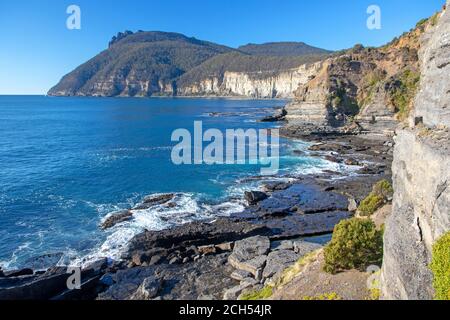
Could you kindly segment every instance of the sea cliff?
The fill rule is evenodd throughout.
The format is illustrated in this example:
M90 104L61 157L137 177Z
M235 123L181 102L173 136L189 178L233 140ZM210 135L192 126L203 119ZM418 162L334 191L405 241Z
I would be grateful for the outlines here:
M434 293L432 284L433 278L430 268L433 244L450 229L450 136L449 132L450 124L450 13L448 9L449 1L447 1L447 8L438 17L439 21L434 31L424 34L423 40L425 44L420 52L421 68L421 77L420 88L414 102L414 109L409 119L409 124L397 129L393 167L394 194L392 215L386 223L384 259L382 274L382 296L387 299L433 299Z

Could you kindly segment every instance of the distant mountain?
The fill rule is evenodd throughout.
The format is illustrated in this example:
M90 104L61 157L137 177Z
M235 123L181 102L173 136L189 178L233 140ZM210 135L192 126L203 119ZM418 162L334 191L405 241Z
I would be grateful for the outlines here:
M290 57L308 55L318 55L329 54L332 52L330 51L310 46L302 42L270 42L272 43L256 44L248 44L244 46L239 47L238 50L245 53L253 55L264 56L269 56Z
M62 78L60 82L48 92L49 95L60 96L133 96L176 95L187 90L180 90L180 86L187 85L192 85L194 81L201 81L212 76L221 77L226 71L243 72L268 72L275 73L288 69L298 67L304 63L318 61L330 52L325 50L314 48L301 43L289 43L254 45L250 45L235 49L221 45L188 37L177 33L139 31L135 33L128 31L119 33L110 40L108 48L96 56ZM273 56L269 55L272 51Z

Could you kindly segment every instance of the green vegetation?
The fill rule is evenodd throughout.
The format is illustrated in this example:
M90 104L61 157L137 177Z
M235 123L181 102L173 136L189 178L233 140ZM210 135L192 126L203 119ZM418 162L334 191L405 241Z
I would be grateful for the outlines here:
M306 265L316 260L318 254L321 250L319 249L308 254L299 259L296 263L285 270L284 271L281 276L277 282L275 286L277 287L281 287L286 284L292 281L303 269Z
M358 208L358 211L361 216L370 216L384 204L384 199L381 197L372 193L371 193L361 202Z
M389 198L393 196L393 189L390 183L386 180L382 180L377 183L374 186L371 193L361 202L358 208L358 213L362 216L366 216L366 217L370 216L377 210L387 202Z
M315 261L318 255L322 251L319 249L308 254L299 259L296 263L284 270L280 277L277 279L276 283L271 283L267 285L260 290L252 291L243 294L240 298L242 300L260 300L270 298L276 288L280 288L289 283L302 271L305 266L314 261Z
M367 106L372 100L376 90L385 80L386 76L386 72L384 70L376 69L373 71L366 75L363 81L363 89L361 90L365 95L364 97L358 98L358 104L362 107Z
M380 300L381 294L381 290L376 288L372 288L371 290L370 288L370 293L369 300Z
M277 43L254 44L249 44L238 48L239 51L256 56L272 56L285 57L289 56L291 57L307 55L318 55L329 54L332 52L330 51L310 46L304 43L300 42L275 42Z
M301 299L302 300L343 300L337 293L333 292L329 293L325 293L318 296L306 296Z
M394 191L392 186L389 181L388 181L384 179L375 184L373 188L373 193L382 197L385 199L392 197Z
M443 236L433 245L432 258L432 262L430 266L434 277L433 284L435 291L435 300L450 300L450 232L448 232Z
M380 300L381 295L380 284L380 280L381 270L380 270L376 272L370 277L369 276L368 282L370 279L369 288L370 294L367 300ZM384 231L384 226L383 229Z
M156 32L136 32L126 31L115 36L109 44L109 48L65 76L55 87L50 90L49 94L57 94L62 92L71 95L77 94L90 95L99 94L109 96L115 96L119 94L145 96L161 93L161 86L169 93L182 85L189 85L200 80L208 79L213 76L222 77L226 71L245 72L255 73L255 77L267 76L284 70L298 67L303 64L318 61L328 56L328 51L301 44L274 43L263 45L252 45L246 49L250 52L254 51L258 53L253 55L228 47L188 37L178 33ZM99 90L98 83L104 83L108 84ZM266 52L272 52L274 56L266 56ZM131 83L124 80L129 78L133 79Z
M423 18L425 19L421 19L416 25L416 28L418 28L422 27L428 22L430 18Z
M439 17L440 13L439 12L435 13L432 17L429 18L431 26L434 26L432 27L436 26L439 20Z
M380 265L382 260L383 252L383 241L382 237L383 231L377 229L375 225L371 220L365 219L354 218L341 221L335 228L331 242L325 247L324 252L325 262L324 267L324 271L334 274L340 271L354 269L364 270L368 265Z
M97 83L109 82L113 78L115 83L101 91L102 95L115 96L125 91L130 95L150 95L159 91L159 83L171 84L175 79L187 71L199 65L205 61L217 55L235 50L226 47L188 37L175 33L153 32L141 32L133 34L126 33L113 39L109 49L102 52L64 77L56 87L49 92L65 91L90 95L98 93ZM124 87L127 83L123 80L132 74L136 84L149 82L148 89L136 86Z
M354 98L347 95L347 91L343 82L338 78L335 85L336 89L328 95L328 104L332 107L334 111L338 113L342 113L350 117L354 116L359 113L359 108L358 104Z
M401 74L397 78L393 80L390 92L391 97L391 101L395 108L396 109L399 120L403 120L407 118L409 114L411 104L414 98L417 91L420 79L420 73L410 70L406 70Z
M187 86L205 79L213 77L223 78L225 72L243 72L250 73L253 78L260 78L275 75L281 71L296 68L304 64L313 63L323 59L327 56L325 55L307 55L291 57L292 56L268 56L260 55L256 56L238 52L230 52L224 54L218 55L208 60L197 67L182 75L178 82L180 86Z
M257 290L253 291L243 294L240 298L240 300L260 300L267 299L271 297L273 293L273 288L269 286L266 286L260 290Z

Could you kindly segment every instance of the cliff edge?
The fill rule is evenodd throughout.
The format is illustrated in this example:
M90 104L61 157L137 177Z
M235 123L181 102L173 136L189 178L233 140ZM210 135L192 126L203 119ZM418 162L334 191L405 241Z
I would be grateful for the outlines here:
M382 271L382 298L387 299L421 300L433 299L434 293L432 284L433 278L429 265L431 261L433 244L446 232L450 229L450 136L449 132L450 122L450 13L448 9L450 0L447 0L447 8L439 15L436 27L422 36L423 45L419 53L421 64L421 79L418 93L414 101L414 108L409 118L409 125L404 125L396 131L393 167L393 180L395 192L393 200L393 212L386 224L384 239L384 257Z

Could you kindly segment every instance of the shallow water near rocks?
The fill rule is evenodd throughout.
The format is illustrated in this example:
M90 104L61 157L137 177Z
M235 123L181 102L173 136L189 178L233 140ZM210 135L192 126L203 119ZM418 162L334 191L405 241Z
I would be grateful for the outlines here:
M281 100L248 100L159 98L145 99L123 98L55 98L40 96L0 96L0 103L0 254L0 265L7 269L25 266L31 258L45 254L65 253L60 263L89 260L101 256L117 258L130 239L143 229L158 230L198 219L211 218L217 215L226 215L243 210L242 193L257 187L261 181L244 178L259 175L260 167L251 165L177 166L171 162L171 150L175 143L170 141L173 130L180 128L192 130L194 121L202 121L205 128L229 129L270 128L280 124L257 122L286 103ZM308 143L280 139L281 165L280 174L314 173L323 170L344 170L342 166L317 158L295 155L294 150L307 150ZM156 206L147 210L136 211L133 220L116 226L108 231L101 230L98 225L111 212L132 207L147 194L176 192L175 206Z

